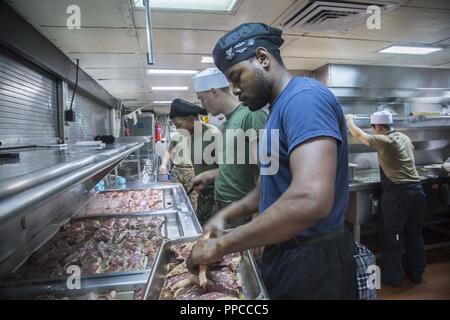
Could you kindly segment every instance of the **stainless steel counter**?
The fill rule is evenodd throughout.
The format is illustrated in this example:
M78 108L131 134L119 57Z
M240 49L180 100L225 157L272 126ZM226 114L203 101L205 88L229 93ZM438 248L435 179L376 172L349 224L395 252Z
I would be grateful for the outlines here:
M70 153L65 150L37 149L22 149L13 152L20 152L20 158L9 160L0 160L0 181L2 181L20 176L24 174L36 172L45 169L58 165L80 160L89 156L92 154L85 152L72 152ZM6 151L2 152L6 154Z
M368 170L357 170L355 174L355 179L349 182L350 192L355 191L372 190L376 190L381 188L380 175L380 169L370 169ZM430 183L434 181L438 181L443 177L420 176L421 183ZM418 167L419 169L423 167Z
M360 242L361 229L361 225L378 221L378 216L380 208L381 185L380 180L380 173L379 169L372 169L370 170L362 170L356 171L354 180L349 182L350 192L349 203L346 218L346 220L352 224L354 238ZM419 176L427 198L426 209L426 214L429 215L446 212L450 212L450 195L449 191L450 177L443 177Z
M126 157L140 148L143 144L135 143L129 144L117 144L101 150L95 150L91 148L82 148L69 146L67 150L59 150L39 148L8 151L20 153L20 158L13 161L8 160L1 165L0 179L0 281L44 242L64 223L77 212L92 195L92 190L95 185Z

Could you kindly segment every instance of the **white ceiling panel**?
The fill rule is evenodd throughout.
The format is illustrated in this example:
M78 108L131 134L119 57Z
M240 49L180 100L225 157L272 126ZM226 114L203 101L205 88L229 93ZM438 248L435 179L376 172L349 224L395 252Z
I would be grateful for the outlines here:
M282 44L281 49L283 49L288 46L298 38L298 36L284 35L282 37L284 41L283 46Z
M91 29L71 30L64 28L57 27L55 28L43 28L58 45L64 48L64 51L68 52L107 53L134 53L130 38L130 32L135 32L127 29L89 28Z
M131 17L131 13L121 9L121 3L128 2L128 0L39 0L6 0L10 5L21 13L32 18L33 22L41 26L58 26L63 27L67 25L67 20L70 15L66 12L68 7L72 5L76 5L80 7L81 17L81 27L127 27L126 14Z
M190 101L196 101L198 100L195 93L189 92L169 92L153 93L149 91L136 93L131 92L125 93L127 92L120 93L120 98L124 100L129 100L134 99L142 101L147 101L151 102L156 101L169 101L173 100L177 98L181 98Z
M192 88L192 77L190 76L158 76L152 75L154 76L145 76L144 81L148 84L152 86L161 87L161 86L165 87L169 86L174 87L182 87L187 86L191 88Z
M381 62L384 64L405 65L413 65L432 66L436 66L444 63L450 60L450 49L446 49L441 51L433 53L426 55L396 55Z
M124 54L90 53L77 53L75 54L69 54L69 57L73 59L80 58L80 66L83 68L117 68L119 73L121 68L142 68L142 56L135 54Z
M196 54L211 54L212 51L217 41L224 33L219 31L178 30L170 29L155 29L153 32L153 41L154 53L173 53ZM138 36L142 54L147 52L147 38L145 30L138 30Z
M450 11L446 10L435 10L419 8L404 7L400 7L392 11L382 14L381 19L381 30L369 30L364 22L353 30L345 33L333 33L313 32L307 34L309 35L327 37L362 39L408 43L419 43L430 44L444 39L448 37L450 33ZM302 34L300 30L297 34Z
M201 58L206 55L199 54L154 54L154 66L148 66L148 68L153 69L189 69L202 70L213 66L213 64L207 64L201 63ZM210 54L207 56L211 56Z
M346 39L342 39L310 37L298 37L298 39L282 49L282 55L289 57L306 57L332 59L351 59L373 61L389 58L375 52L389 45L389 43L382 42L364 41Z
M208 48L210 47L213 48L217 42L218 38L215 39L213 35L211 38L212 43L208 46L205 45L204 50L210 50L202 54L194 53L154 53L154 60L155 64L148 67L150 68L159 69L157 68L188 69L192 69L201 70L215 66L212 64L206 64L201 62L203 56L211 56L213 50ZM289 36L287 35L283 37L285 41L282 47L283 48L289 45L289 44L298 38L294 36ZM142 39L141 49L144 54L147 50L146 45L146 40ZM146 38L145 37L145 30L140 33L139 39ZM157 51L158 49L154 43L155 47L154 50ZM175 44L175 46L179 47L179 44ZM180 51L180 48L176 49Z
M122 99L136 99L142 102L158 100L172 100L179 97L196 102L190 77L178 77L146 76L145 68L182 69L202 70L214 65L200 63L203 54L209 56L218 39L226 32L242 23L255 21L271 24L297 0L241 0L236 12L232 14L189 13L153 11L154 65L149 67L146 62L147 44L143 11L137 11L131 8L131 0L6 0L26 19L72 59L80 58L81 67L116 97ZM450 0L409 0L404 6L382 16L382 30L368 30L364 24L350 32L343 34L294 32L284 35L285 43L281 49L285 63L290 70L314 70L327 63L348 64L375 64L450 68L449 49L426 56L387 55L376 52L394 43L418 43L450 46ZM81 9L82 30L71 30L66 29L67 11L69 5L78 5ZM150 92L152 86L189 86L191 90L184 92Z
M430 8L441 9L445 9L450 10L450 1L446 0L409 0L405 5L409 7Z
M382 16L381 24L382 30L369 30L364 24L348 34L348 36L356 38L370 39L388 41L402 42L423 43L430 44L444 39L448 37L450 33L450 11L446 10L433 10L414 8L403 8L401 7L391 12Z
M104 88L110 92L115 96L119 96L124 93L135 93L133 94L145 93L149 91L148 89L143 86L135 86L130 85L126 86L104 86Z
M212 30L228 31L243 23L250 22L261 22L270 24L277 18L291 5L296 1L294 0L241 0L240 4L235 14L226 14L188 13L158 11L154 10L152 14L153 24L153 28L178 28L189 29ZM134 17L136 27L145 28L145 17L142 10L135 10Z
M96 79L132 79L141 78L145 76L145 72L143 68L127 68L129 69L124 68L120 69L114 68L96 68L92 69L83 69L91 75Z
M130 86L144 86L148 84L144 80L137 78L135 79L110 79L98 80L99 83L106 87L111 87Z
M450 38L447 38L447 39L437 42L436 45L439 45L450 46Z
M106 86L110 86L131 85L131 84L139 86L144 85L148 87L162 87L160 86L166 87L170 86L171 87L192 87L192 80L188 77L165 77L157 76L153 77L145 76L141 78L129 79L107 79L99 81L102 85Z
M373 61L360 60L334 59L327 59L305 58L283 58L284 62L286 66L289 70L308 70L313 71L320 67L329 63L344 64L362 64L364 65L373 64Z

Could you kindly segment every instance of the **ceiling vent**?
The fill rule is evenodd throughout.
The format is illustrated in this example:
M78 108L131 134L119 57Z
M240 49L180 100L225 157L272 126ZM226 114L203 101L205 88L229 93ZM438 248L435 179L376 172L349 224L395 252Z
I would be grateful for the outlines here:
M370 0L362 1L318 1L308 0L306 1L297 1L275 22L276 26L286 29L290 29L294 31L311 32L339 32L341 33L349 31L367 20L372 13L367 13L367 8L372 5L378 6L382 12L390 11L406 1L395 0L387 1Z

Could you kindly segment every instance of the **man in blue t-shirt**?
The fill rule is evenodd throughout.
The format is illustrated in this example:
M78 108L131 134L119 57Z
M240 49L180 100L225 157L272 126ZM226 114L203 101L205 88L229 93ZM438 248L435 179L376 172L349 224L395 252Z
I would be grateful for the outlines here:
M205 225L205 232L211 232L213 238L197 241L187 262L190 269L198 265L213 263L227 254L265 246L261 264L262 277L272 299L357 299L358 294L356 282L355 247L352 237L344 228L343 224L348 202L348 170L347 131L345 119L341 106L332 92L313 79L293 76L286 69L280 56L279 48L282 44L281 31L260 23L246 23L234 29L219 40L213 52L215 64L227 77L233 85L233 93L254 112L270 104L270 113L260 148L261 173L259 186L240 201L235 202L220 212ZM225 228L227 222L256 212L260 213L257 218L225 235L219 232Z

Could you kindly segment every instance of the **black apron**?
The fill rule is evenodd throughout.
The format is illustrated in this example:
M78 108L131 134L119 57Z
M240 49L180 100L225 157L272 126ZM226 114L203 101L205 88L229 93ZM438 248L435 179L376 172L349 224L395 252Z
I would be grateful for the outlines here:
M327 299L338 300L346 299L353 300L358 299L358 291L356 279L356 266L354 258L355 250L355 243L350 233L342 227L325 234L314 237L298 237L280 244L265 247L261 263L261 271L263 280L269 294L270 299L281 299L285 300L292 299L323 300Z
M379 217L378 237L382 255L381 262L381 274L382 282L394 286L402 286L402 269L413 279L419 280L425 269L425 254L423 236L423 223L425 212L425 195L420 182L414 183L395 184L387 178L382 168L380 168L381 184L382 188L381 201L381 211Z

